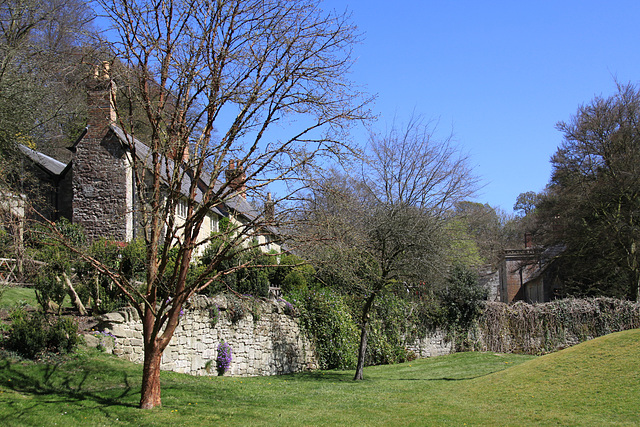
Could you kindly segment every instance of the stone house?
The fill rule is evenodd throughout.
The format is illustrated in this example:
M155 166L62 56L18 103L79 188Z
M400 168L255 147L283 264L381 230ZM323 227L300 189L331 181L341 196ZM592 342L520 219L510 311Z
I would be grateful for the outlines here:
M136 139L129 143L131 137L116 125L115 109L113 105L113 85L104 79L95 81L88 89L88 124L76 141L67 149L71 151L71 161L64 162L24 146L18 147L30 162L30 167L41 193L34 202L35 207L41 215L50 220L66 218L73 223L82 225L90 241L102 237L116 241L129 242L140 233L132 155L129 147L133 146L135 154L141 163L151 166L151 150L142 142ZM235 225L251 224L263 214L273 215L273 206L267 202L263 209L258 209L246 200L244 181L244 170L231 160L226 173L227 185L234 189L236 194L210 210L200 229L199 238L202 242L218 229L218 221L223 218L229 218ZM280 250L277 229L269 227L251 231L263 250ZM191 176L187 171L180 191L186 197L176 203L176 223L185 216ZM197 184L197 189L209 187L213 179L204 174ZM178 161L174 167L188 168L187 163ZM194 201L198 202L202 194L200 189ZM162 162L169 165L174 162ZM212 182L218 186L222 183Z

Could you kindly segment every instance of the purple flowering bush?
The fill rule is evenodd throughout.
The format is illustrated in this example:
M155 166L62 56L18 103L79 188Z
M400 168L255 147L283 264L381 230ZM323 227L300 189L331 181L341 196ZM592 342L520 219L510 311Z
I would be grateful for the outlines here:
M232 350L229 344L225 342L218 344L218 351L216 361L216 367L219 375L223 375L229 368L231 364L232 358Z
M99 340L97 347L98 350L104 352L109 348L113 349L115 345L116 337L112 333L105 331L92 331L92 335Z
M295 307L289 302L282 298L278 298L278 302L283 302L284 304L283 310L285 314L290 316L294 316L297 314L295 310Z

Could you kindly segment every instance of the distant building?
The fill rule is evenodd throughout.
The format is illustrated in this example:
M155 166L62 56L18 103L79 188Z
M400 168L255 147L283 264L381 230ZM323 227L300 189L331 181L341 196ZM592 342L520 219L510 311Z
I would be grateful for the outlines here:
M499 269L499 301L507 303L518 301L524 301L530 303L547 302L553 299L560 284L554 269L554 260L563 249L559 247L542 249L533 246L530 238L525 238L525 249L506 250Z

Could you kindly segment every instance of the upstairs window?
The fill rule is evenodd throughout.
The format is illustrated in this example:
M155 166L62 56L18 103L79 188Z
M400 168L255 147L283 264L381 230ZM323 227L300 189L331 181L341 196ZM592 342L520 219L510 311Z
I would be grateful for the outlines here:
M209 215L210 227L211 232L219 232L218 219L217 215L213 214Z
M182 218L186 218L188 209L187 203L185 200L181 199L177 201L176 206L176 214L177 216Z

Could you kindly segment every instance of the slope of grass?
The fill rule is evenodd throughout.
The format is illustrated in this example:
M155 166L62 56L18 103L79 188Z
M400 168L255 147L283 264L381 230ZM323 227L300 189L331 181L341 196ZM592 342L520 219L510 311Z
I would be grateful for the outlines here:
M5 425L210 425L223 423L228 425L465 425L585 424L592 425L640 423L636 408L640 400L638 370L640 331L631 331L605 337L544 357L482 353L462 353L396 365L365 368L365 381L352 382L353 371L321 371L274 377L241 378L221 377L197 377L167 372L162 373L163 407L148 411L136 409L140 394L140 367L94 351L84 350L63 363L36 364L5 359L0 361L0 418Z
M466 390L462 395L476 402L479 412L491 411L506 423L516 424L520 420L525 419L539 424L586 425L619 424L640 424L640 365L640 329L607 335L555 353L546 355L526 363L475 381L473 387ZM491 399L483 402L482 397L489 395Z

